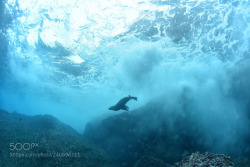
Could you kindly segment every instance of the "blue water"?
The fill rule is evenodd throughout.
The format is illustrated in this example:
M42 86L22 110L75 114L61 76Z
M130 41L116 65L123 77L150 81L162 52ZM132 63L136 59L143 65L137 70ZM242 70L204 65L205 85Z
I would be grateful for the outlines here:
M11 112L16 111L27 115L50 114L70 125L78 131L82 133L87 122L97 117L113 114L108 108L124 96L131 95L138 97L138 102L131 102L129 106L131 110L138 108L155 98L165 96L162 100L168 106L167 111L177 110L180 103L179 96L184 94L194 104L187 110L195 111L194 121L200 122L200 126L214 137L226 143L235 143L250 135L250 15L250 2L246 0L185 0L178 1L170 0L125 0L121 1L95 0L57 0L53 1L45 0L5 0L0 3L0 38L1 42L0 51L1 56L0 61L0 108Z

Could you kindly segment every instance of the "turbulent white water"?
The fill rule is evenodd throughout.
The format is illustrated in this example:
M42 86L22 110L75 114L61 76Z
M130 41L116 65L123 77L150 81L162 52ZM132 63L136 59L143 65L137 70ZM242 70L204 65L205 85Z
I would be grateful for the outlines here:
M166 94L166 103L177 106L178 102L177 97L185 89L190 90L197 103L196 108L214 113L229 112L233 114L249 110L249 90L250 26L250 2L246 0L239 1L235 0L228 1L222 0L184 0L180 1L168 0L125 0L121 1L115 0L57 0L53 1L43 0L7 0L6 5L6 12L11 14L13 20L6 31L6 37L8 41L8 68L10 72L6 78L1 90L1 108L11 111L16 110L20 112L30 114L49 113L69 124L81 131L87 121L96 116L111 112L106 109L120 98L129 94L139 97L138 103L131 103L130 108L134 109L146 103L155 97Z

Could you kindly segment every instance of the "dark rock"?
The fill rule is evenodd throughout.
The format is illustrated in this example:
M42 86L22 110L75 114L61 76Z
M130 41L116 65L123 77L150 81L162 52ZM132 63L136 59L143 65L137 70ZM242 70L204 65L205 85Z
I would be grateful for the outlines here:
M217 167L232 167L235 165L231 162L233 161L228 157L224 155L220 155L206 152L207 153L202 154L198 152L192 154L191 155L186 157L180 162L175 165L175 167L193 167L191 166L200 167L212 167L210 166Z
M0 110L0 145L1 151L0 162L0 166L7 167L32 166L40 166L47 167L54 166L71 167L75 166L80 167L108 167L113 166L113 162L105 153L89 142L82 136L69 126L61 122L55 118L49 115L26 116L15 112L14 113L10 113Z
M196 108L196 104L190 89L185 87L178 97L174 97L178 100L178 105L176 105L169 107L167 98L164 96L153 100L144 106L135 110L114 115L101 119L89 122L85 129L84 136L114 157L121 166L128 167L134 166L142 157L146 155L163 161L168 164L174 164L194 152L206 152L221 153L229 155L232 157L249 156L249 133L246 129L239 134L236 130L242 129L234 126L230 127L230 121L222 119L222 122L208 116L211 114ZM225 134L225 130L228 132Z
M145 106L133 111L128 112L124 112L120 114L111 116L98 121L93 121L87 124L84 134L84 136L98 145L98 146L106 151L115 158L118 162L124 166L133 166L143 155L147 155L151 157L155 157L162 160L166 163L173 164L179 161L188 154L198 151L205 151L204 147L195 139L202 139L199 135L200 131L196 129L196 124L188 115L184 117L177 116L175 112L165 112L164 108L165 106L161 104L157 104L157 101L153 101Z

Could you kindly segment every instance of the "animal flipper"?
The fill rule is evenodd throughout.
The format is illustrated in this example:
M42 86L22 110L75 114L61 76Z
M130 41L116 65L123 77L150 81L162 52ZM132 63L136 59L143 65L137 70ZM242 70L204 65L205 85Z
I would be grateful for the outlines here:
M125 110L129 111L129 108L126 104L125 106Z
M129 95L130 98L136 100L137 102L137 97L134 97Z
M137 101L137 97L131 97L131 99L133 99Z

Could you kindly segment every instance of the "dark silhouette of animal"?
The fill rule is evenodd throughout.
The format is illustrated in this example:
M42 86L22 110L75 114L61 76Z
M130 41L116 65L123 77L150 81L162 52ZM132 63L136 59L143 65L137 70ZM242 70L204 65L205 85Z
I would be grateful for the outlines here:
M124 110L129 111L129 107L125 104L132 99L137 101L137 97L133 97L129 95L128 97L125 97L120 100L116 105L109 107L109 110L115 110L113 111Z

